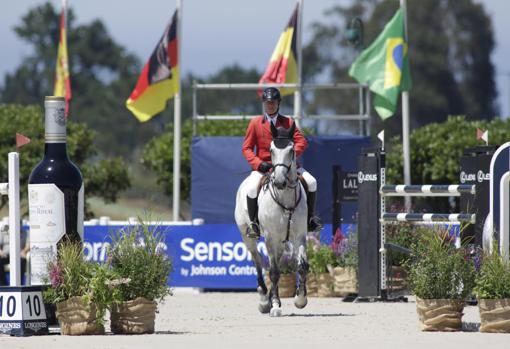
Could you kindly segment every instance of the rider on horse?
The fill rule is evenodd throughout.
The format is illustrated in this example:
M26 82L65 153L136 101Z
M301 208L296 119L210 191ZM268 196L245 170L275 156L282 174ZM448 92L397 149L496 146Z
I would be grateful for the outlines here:
M294 122L292 118L283 115L279 113L279 107L281 100L279 89L270 86L263 91L262 98L265 113L251 120L248 126L242 148L243 155L247 160L253 170L248 178L247 189L247 204L250 223L247 230L247 236L258 239L260 236L260 230L257 217L258 207L257 203L258 189L261 178L272 169L270 149L272 138L270 127L270 123L273 123L276 128L282 127L286 129L290 128ZM315 178L307 171L303 167L299 167L298 172L306 182L308 189L307 195L308 215L308 231L318 231L323 227L320 218L315 215L315 210L317 183ZM308 145L308 142L301 132L296 128L294 135L294 149L298 157L304 152Z

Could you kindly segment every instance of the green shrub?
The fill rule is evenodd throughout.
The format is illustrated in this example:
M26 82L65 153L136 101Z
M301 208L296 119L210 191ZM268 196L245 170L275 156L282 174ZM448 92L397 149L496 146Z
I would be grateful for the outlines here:
M510 266L509 262L504 260L495 248L493 253L484 255L481 264L480 270L477 276L474 291L478 299L499 299L510 298Z
M44 291L43 295L45 302L55 304L69 299L73 297L83 297L84 303L87 304L92 301L96 306L96 315L99 323L104 325L104 318L106 311L112 304L121 300L119 290L113 286L114 281L118 279L115 273L104 264L91 263L85 261L82 244L69 241L64 241L59 245L56 258L48 263L47 268L48 274L44 280L45 284L51 285Z
M307 258L310 268L310 272L314 274L318 274L325 273L329 272L329 268L336 266L336 257L333 251L330 246L321 244L319 238L312 235L309 235L307 239Z
M140 296L151 300L162 299L167 295L171 294L170 290L167 285L167 281L172 268L172 264L162 247L163 236L161 232L158 232L158 227L151 227L142 222L122 229L111 235L112 242L109 248L108 253L109 262L116 274L123 278L129 279L129 283L121 284L119 287L123 301L133 300Z
M465 299L471 292L474 284L475 274L475 270L472 262L467 257L463 248L458 249L454 246L452 237L451 239L446 228L431 229L431 228L422 227L417 230L419 234L417 241L412 248L411 260L406 265L409 272L408 279L411 289L417 297L424 299Z

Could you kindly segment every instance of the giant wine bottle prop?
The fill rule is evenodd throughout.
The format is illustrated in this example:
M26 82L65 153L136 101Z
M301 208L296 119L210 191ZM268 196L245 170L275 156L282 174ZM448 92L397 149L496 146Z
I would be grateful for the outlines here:
M44 278L47 274L47 263L54 257L61 242L67 239L82 242L83 238L84 190L81 172L68 158L66 142L65 98L51 96L45 98L45 145L44 156L41 162L33 169L29 178L28 191L30 230L30 248L31 254L30 263L31 285L43 284Z

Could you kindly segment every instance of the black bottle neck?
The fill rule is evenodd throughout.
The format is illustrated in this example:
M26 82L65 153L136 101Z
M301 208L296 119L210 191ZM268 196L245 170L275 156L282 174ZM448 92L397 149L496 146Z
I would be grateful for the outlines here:
M45 143L45 147L44 154L45 158L65 159L69 160L67 152L67 144L64 142L60 143Z

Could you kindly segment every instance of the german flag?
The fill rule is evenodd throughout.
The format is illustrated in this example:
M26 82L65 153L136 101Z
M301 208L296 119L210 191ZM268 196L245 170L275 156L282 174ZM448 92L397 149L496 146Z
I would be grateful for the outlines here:
M271 57L267 67L264 73L258 83L297 83L298 81L297 56L297 25L299 5L297 5L286 27L280 37ZM287 95L293 93L296 89L288 88L284 88L280 90L282 95Z
M68 59L67 45L66 30L66 7L64 6L61 11L60 24L60 36L57 56L55 80L54 91L54 96L65 97L66 102L65 115L67 118L69 109L69 102L72 97L70 79Z
M176 10L169 25L167 26L163 35L150 57L148 61L144 66L135 88L126 102L127 108L142 122L147 121L157 114L164 110L168 99L172 98L178 92L179 86L179 78L177 44L177 10Z

